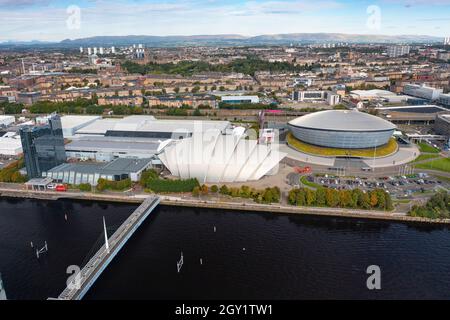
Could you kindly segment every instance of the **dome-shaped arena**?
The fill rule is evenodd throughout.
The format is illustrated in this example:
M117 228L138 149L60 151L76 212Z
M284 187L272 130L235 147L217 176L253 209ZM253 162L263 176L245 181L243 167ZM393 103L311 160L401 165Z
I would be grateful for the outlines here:
M357 111L343 110L329 110L310 114L294 119L288 123L289 128L295 138L307 143L320 146L332 148L360 149L377 147L387 143L395 130L396 126L385 120L369 114Z

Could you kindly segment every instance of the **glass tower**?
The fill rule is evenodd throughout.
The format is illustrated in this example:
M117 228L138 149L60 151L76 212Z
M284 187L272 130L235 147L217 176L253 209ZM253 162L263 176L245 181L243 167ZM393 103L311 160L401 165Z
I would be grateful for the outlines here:
M58 115L53 115L49 120L49 124L44 126L27 127L20 129L21 140L24 156L25 164L27 171L28 178L38 178L42 176L42 173L63 163L66 161L66 157L61 120Z

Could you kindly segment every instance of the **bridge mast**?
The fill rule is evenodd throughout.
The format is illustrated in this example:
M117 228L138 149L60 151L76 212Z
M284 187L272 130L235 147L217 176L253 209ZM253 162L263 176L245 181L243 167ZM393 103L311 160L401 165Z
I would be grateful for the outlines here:
M4 288L2 280L1 273L0 274L0 300L7 300L6 293L5 289Z
M103 217L104 230L105 240L105 244L107 253L109 254L110 252L108 237L107 232L105 220L105 217Z

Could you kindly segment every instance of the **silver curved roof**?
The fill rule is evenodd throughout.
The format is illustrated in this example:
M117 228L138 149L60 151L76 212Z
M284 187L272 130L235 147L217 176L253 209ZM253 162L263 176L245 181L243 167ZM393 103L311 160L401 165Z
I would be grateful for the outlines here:
M293 126L308 128L325 130L346 131L370 131L391 130L397 128L394 124L378 117L363 112L347 110L329 110L312 113L292 120L288 123Z

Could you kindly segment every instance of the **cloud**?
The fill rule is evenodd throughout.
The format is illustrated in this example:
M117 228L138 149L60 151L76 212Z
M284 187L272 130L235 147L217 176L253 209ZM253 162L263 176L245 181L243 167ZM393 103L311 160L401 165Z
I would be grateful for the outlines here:
M450 5L450 0L382 0L386 3L403 5L407 8L410 8L414 6L421 6L425 5L426 6L430 6L437 5L446 6Z
M47 5L52 1L50 0L0 0L0 10L3 6L3 8L20 8L30 6L43 5Z

